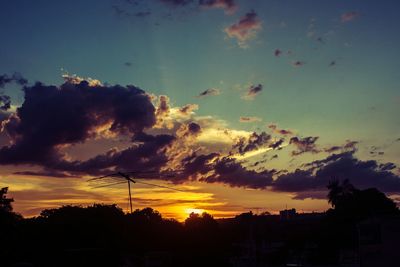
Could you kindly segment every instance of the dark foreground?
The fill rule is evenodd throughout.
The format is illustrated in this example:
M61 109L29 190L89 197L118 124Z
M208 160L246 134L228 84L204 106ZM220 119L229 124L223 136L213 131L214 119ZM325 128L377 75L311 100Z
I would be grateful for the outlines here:
M6 204L4 195L0 211L0 266L243 266L399 266L400 228L399 210L394 203L383 194L375 189L359 190L353 188L353 192L328 200L333 204L333 208L324 213L298 214L293 210L283 211L278 215L244 213L234 218L217 220L205 213L201 215L191 214L184 223L162 218L158 212L150 208L138 210L131 214L125 214L116 205L95 205L88 207L65 206L58 209L44 210L39 217L25 219L11 211L10 203Z

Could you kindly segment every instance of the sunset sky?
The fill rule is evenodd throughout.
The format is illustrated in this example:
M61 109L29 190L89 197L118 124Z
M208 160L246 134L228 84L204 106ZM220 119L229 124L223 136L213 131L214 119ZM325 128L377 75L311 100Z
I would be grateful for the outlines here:
M301 0L99 0L78 1L24 0L3 0L1 4L0 29L2 35L0 46L0 187L9 186L9 196L15 198L14 209L26 216L35 216L43 209L69 204L117 203L124 211L128 211L127 184L96 188L88 179L119 171L150 171L180 170L175 177L143 176L142 181L178 189L182 192L138 184L133 185L133 208L153 207L165 216L182 220L191 212L207 211L217 217L227 217L250 210L254 212L277 212L287 207L303 212L322 211L328 209L326 185L332 179L348 179L359 188L377 187L399 203L400 199L400 95L399 79L400 59L399 1L347 0L323 1Z

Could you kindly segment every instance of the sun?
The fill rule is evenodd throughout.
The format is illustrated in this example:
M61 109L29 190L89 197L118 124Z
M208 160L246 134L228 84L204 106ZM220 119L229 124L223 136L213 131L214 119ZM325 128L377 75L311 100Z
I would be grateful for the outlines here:
M185 213L189 215L189 214L193 213L197 214L201 214L205 211L203 209L193 208L187 208L186 210L185 208Z

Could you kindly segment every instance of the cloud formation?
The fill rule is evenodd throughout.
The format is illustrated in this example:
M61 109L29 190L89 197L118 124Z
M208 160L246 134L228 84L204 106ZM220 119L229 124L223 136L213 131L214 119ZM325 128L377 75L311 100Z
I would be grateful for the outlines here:
M252 162L242 155L257 155L285 147L285 137L293 133L278 128L274 123L268 128L282 136L278 139L265 132L232 134L226 129L226 136L231 136L232 146L225 152L215 147L214 142L206 148L205 143L198 143L197 139L210 129L210 121L190 116L181 121L175 122L172 129L156 129L157 119L173 112L190 113L198 106L188 104L180 108L170 107L168 96L160 96L156 105L151 101L155 99L136 86L104 85L77 79L69 79L60 86L46 85L39 83L24 87L25 101L7 120L3 121L3 129L13 142L0 148L0 164L25 164L42 167L39 171L21 171L17 174L48 176L64 178L74 176L105 174L117 170L149 170L157 172L171 168L180 171L176 177L151 177L162 179L167 179L175 183L181 183L187 181L199 181L209 183L220 183L235 187L262 189L270 188L276 191L297 193L296 198L318 197L332 178L349 179L357 188L374 187L388 193L400 193L400 178L392 172L398 167L392 163L381 163L371 160L363 161L354 157L357 142L348 140L344 145L319 149L316 144L318 137L291 137L289 143L297 149L292 152L294 156L309 152L316 153L323 151L330 153L339 152L322 159L311 162L294 171L268 169L265 157ZM82 144L96 138L104 136L129 136L129 142L122 148L113 148L84 160L71 159L63 149L72 145Z
M297 149L297 150L292 151L292 156L296 156L307 152L315 153L319 153L320 151L319 149L318 151L316 144L315 144L319 137L310 137L312 136L303 138L296 137L292 137L290 140L289 144L293 144Z
M37 164L51 167L55 167L64 160L60 149L64 146L81 143L98 135L97 130L105 126L110 133L127 134L133 135L153 126L156 122L155 111L150 98L144 91L134 86L90 86L88 81L82 81L78 84L68 81L59 87L55 86L48 86L41 83L24 87L25 101L9 119L3 122L3 129L12 140L12 144L4 146L0 149L0 164Z
M241 116L239 119L239 122L244 123L249 123L258 122L262 121L262 119L258 117Z
M221 94L221 91L219 89L215 88L211 88L209 89L208 89L202 92L197 96L199 97L212 96L216 96Z
M275 124L269 124L268 127L269 128L274 132L272 133L275 133L286 136L287 135L293 135L293 132L290 130L283 129L279 129L277 125Z
M294 193L301 192L325 191L327 185L332 179L336 179L340 180L349 179L351 183L358 187L363 189L373 187L375 187L384 192L389 193L396 193L400 192L400 177L389 171L396 167L392 164L380 164L372 160L363 161L355 158L353 152L344 152L339 154L334 154L322 160L314 161L314 168L303 170L297 170L293 172L279 176L273 183L273 189L277 191L294 192Z
M268 147L271 143L271 136L265 132L260 132L262 133L258 134L254 132L247 138L242 137L238 140L236 144L233 145L233 149L237 149L238 153L243 155L245 153L259 149L262 147Z
M0 75L0 88L4 88L5 85L13 82L17 83L19 85L25 85L28 83L27 79L26 79L20 74L16 72L10 76L6 74L4 74Z
M225 12L225 13L230 14L234 14L237 9L238 8L234 0L199 0L199 4L201 7L212 8L220 8L226 11Z
M257 96L263 89L263 85L259 84L257 85L252 85L248 88L246 93L242 97L242 99L249 100L254 100L255 96Z
M257 33L262 29L262 22L257 16L256 11L251 11L244 16L236 23L231 25L224 30L229 38L235 38L237 41L239 46L243 48L247 48L247 42L252 39L256 37Z

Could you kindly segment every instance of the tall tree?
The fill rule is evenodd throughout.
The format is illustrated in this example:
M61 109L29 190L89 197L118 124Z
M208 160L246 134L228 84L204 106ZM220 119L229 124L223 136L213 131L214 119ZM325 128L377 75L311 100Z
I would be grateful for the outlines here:
M7 212L11 212L12 210L13 209L11 204L14 200L11 198L7 198L6 196L8 191L8 187L5 187L0 189L0 210L6 211Z

